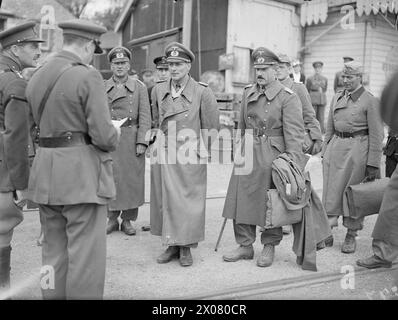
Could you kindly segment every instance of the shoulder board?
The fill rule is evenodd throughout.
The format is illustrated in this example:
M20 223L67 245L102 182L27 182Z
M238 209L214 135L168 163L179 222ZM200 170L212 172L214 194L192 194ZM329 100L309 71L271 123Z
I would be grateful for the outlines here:
M157 80L156 83L162 83L168 81L166 79L164 80Z
M245 86L244 89L245 89L249 88L253 86L253 84L249 84Z
M141 80L137 79L134 79L141 84L141 85L146 86Z
M292 90L287 87L284 87L284 90L289 93L292 94L294 93Z
M199 81L198 83L203 86L206 87L208 87L208 84L203 82L201 82Z

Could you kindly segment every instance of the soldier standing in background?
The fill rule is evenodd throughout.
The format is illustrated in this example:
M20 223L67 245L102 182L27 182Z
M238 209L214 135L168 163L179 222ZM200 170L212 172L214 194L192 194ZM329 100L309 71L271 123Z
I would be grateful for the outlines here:
M0 32L0 42L2 49L0 56L0 293L10 287L10 276L11 242L14 228L23 220L22 208L17 209L12 201L25 201L29 175L29 155L28 151L29 139L29 110L25 95L26 81L21 74L24 69L30 67L35 67L40 56L39 43L44 41L38 38L34 22L27 22Z
M44 236L42 248L42 265L53 269L54 287L42 288L43 299L102 299L104 289L106 262L106 227L107 205L116 195L116 191L113 176L111 151L116 149L121 131L112 124L103 80L99 72L89 65L95 53L102 53L98 40L101 34L105 33L106 29L87 21L76 19L58 24L63 32L63 48L59 53L34 73L26 89L26 95L35 122L40 129L39 147L32 166L29 182L29 199L37 203L39 207Z
M315 74L307 78L306 86L310 95L312 104L316 113L316 117L320 124L321 132L323 133L325 132L324 121L324 117L326 102L326 94L328 82L327 78L322 75L323 62L319 61L313 62L313 67L315 71Z
M132 79L128 74L130 67L131 53L126 47L115 47L109 52L108 57L113 75L109 80L105 81L106 90L108 97L108 102L112 119L116 120L127 118L127 121L121 126L121 133L120 142L115 152L112 153L113 163L113 170L116 187L116 199L110 202L109 207L107 233L119 230L119 226L118 217L121 216L122 221L120 229L126 234L131 236L136 234L136 229L131 225L131 221L135 221L138 216L138 207L144 203L145 183L145 153L148 143L145 137L147 131L151 129L151 121L150 108L146 86L139 80Z

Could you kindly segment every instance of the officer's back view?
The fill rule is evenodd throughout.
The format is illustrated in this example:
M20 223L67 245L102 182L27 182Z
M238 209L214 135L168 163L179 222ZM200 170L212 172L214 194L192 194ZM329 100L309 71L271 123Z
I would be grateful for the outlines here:
M105 230L108 202L115 197L116 190L113 179L111 151L115 150L120 133L112 124L102 77L98 71L88 65L92 60L94 53L101 53L98 38L106 29L82 20L74 20L58 24L63 31L64 41L63 50L38 70L31 79L27 87L26 94L34 119L40 130L39 148L33 163L29 184L29 199L39 204L44 239L42 249L42 264L54 269L55 282L54 288L42 288L43 297L49 299L95 299L102 298L104 286L106 257L106 235Z

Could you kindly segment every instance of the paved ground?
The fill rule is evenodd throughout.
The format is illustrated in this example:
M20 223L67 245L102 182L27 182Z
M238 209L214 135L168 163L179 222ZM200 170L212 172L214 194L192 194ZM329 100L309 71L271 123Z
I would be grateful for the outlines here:
M164 250L159 238L140 230L141 226L149 223L149 207L147 203L141 208L136 226L139 230L136 236L129 237L120 232L109 235L107 245L107 269L105 291L105 299L167 299L206 296L218 291L298 277L310 277L317 274L338 274L347 266L354 266L356 259L367 256L371 253L371 232L377 216L366 217L364 230L359 233L357 253L350 255L341 254L340 248L345 236L345 230L341 225L333 231L335 238L334 246L318 252L317 259L318 272L304 271L296 264L294 254L291 249L294 235L286 236L277 248L274 264L268 268L260 268L255 265L256 260L228 263L222 262L222 254L236 247L232 230L232 223L228 221L219 250L215 253L214 248L223 219L221 217L224 201L223 197L226 192L232 168L232 165L208 165L208 195L206 221L206 240L193 250L194 263L192 267L184 268L180 267L177 260L163 266L156 263L156 257ZM26 299L41 299L38 278L41 260L41 249L35 244L40 228L37 210L25 213L25 220L15 231L13 242L12 269L12 281L15 292L15 298ZM393 287L393 281L396 277L394 269L381 274L367 274L358 279L357 283L367 284L360 290L345 290L343 295L339 280L310 288L298 288L248 297L255 299L318 299L366 299L365 290L377 290ZM322 185L320 159L314 157L308 165L315 189L321 192ZM255 245L255 260L262 249L258 239ZM149 172L147 172L147 181L149 181Z

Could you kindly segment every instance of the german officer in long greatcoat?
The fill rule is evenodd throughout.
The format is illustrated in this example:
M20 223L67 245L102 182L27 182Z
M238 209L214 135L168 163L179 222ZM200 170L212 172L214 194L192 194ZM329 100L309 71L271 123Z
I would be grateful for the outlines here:
M298 96L290 89L282 85L276 78L276 67L279 62L278 57L268 49L261 47L254 50L252 56L256 73L257 83L247 86L244 90L241 105L239 127L243 140L242 144L247 143L249 134L253 134L253 149L245 151L244 161L248 161L250 151L253 159L253 168L249 174L235 174L236 164L230 180L223 212L223 217L232 219L236 242L240 245L237 249L223 256L224 261L233 262L243 259L253 259L254 255L253 245L256 237L256 226L264 226L267 195L267 190L272 187L271 164L281 153L285 153L304 170L305 156L303 152L304 132L303 112ZM264 246L256 264L261 267L268 267L273 263L275 247L283 238L282 227L264 230L261 235L261 242Z
M163 244L169 247L158 258L157 263L166 263L177 257L182 266L190 266L194 262L189 248L196 247L199 241L204 241L207 168L206 164L207 152L199 147L203 145L202 134L204 130L219 130L219 113L215 97L210 88L205 84L196 81L188 74L195 56L189 49L177 42L172 42L164 49L169 65L171 79L158 83L152 91L152 103L159 112L159 128L153 148L153 155L157 152L164 150L164 159L159 158L160 168L156 171L158 184L151 184L157 190L151 190L151 233L162 237ZM188 148L191 152L185 157L184 148Z
M354 61L346 62L343 72L345 90L338 92L332 99L323 149L323 197L322 201L329 218L330 227L338 226L338 216L343 215L343 224L347 229L345 240L341 249L343 253L355 253L357 232L363 228L363 219L353 219L349 217L349 209L343 200L345 191L348 186L374 180L379 174L379 170L382 153L383 127L379 114L379 105L377 99L361 85L363 71L362 66ZM326 244L331 246L333 242Z
M373 240L372 245L373 255L367 258L358 260L357 265L368 268L391 267L393 262L398 256L398 167L396 167L384 194L380 210L372 235ZM381 114L382 120L389 126L391 130L398 132L398 72L392 78L383 91L380 104Z
M43 277L53 277L53 285L41 287L44 299L101 299L103 295L106 263L106 227L107 205L116 195L116 191L113 176L111 151L115 151L121 131L112 124L103 80L99 72L88 64L92 61L94 53L102 53L98 40L101 34L105 33L106 29L87 21L76 19L58 24L63 31L63 49L43 66L34 73L27 87L26 94L35 122L40 129L39 147L32 166L29 182L29 199L39 205L44 238L42 249L42 262L45 267Z
M29 110L25 95L26 81L22 75L23 68L35 67L40 54L39 43L43 42L37 35L34 22L27 22L8 29L0 33L0 41L2 48L0 55L0 296L3 289L8 289L10 284L10 270L11 242L14 228L23 220L22 210L17 210L13 202L15 198L22 201L26 196L26 190L28 186L29 170L28 150L29 124Z
M138 207L144 203L145 163L145 152L149 141L145 138L147 131L151 130L151 122L150 107L148 98L147 89L144 84L140 81L128 76L128 72L130 68L131 53L126 47L115 47L109 52L108 57L114 75L105 83L112 120L127 118L127 121L122 125L120 142L115 152L112 153L113 163L113 169L116 187L116 199L110 202L109 207L107 233L119 230L119 225L118 218L121 214L122 221L121 226L121 230L128 235L135 235L136 231L129 221L136 221L138 214Z

